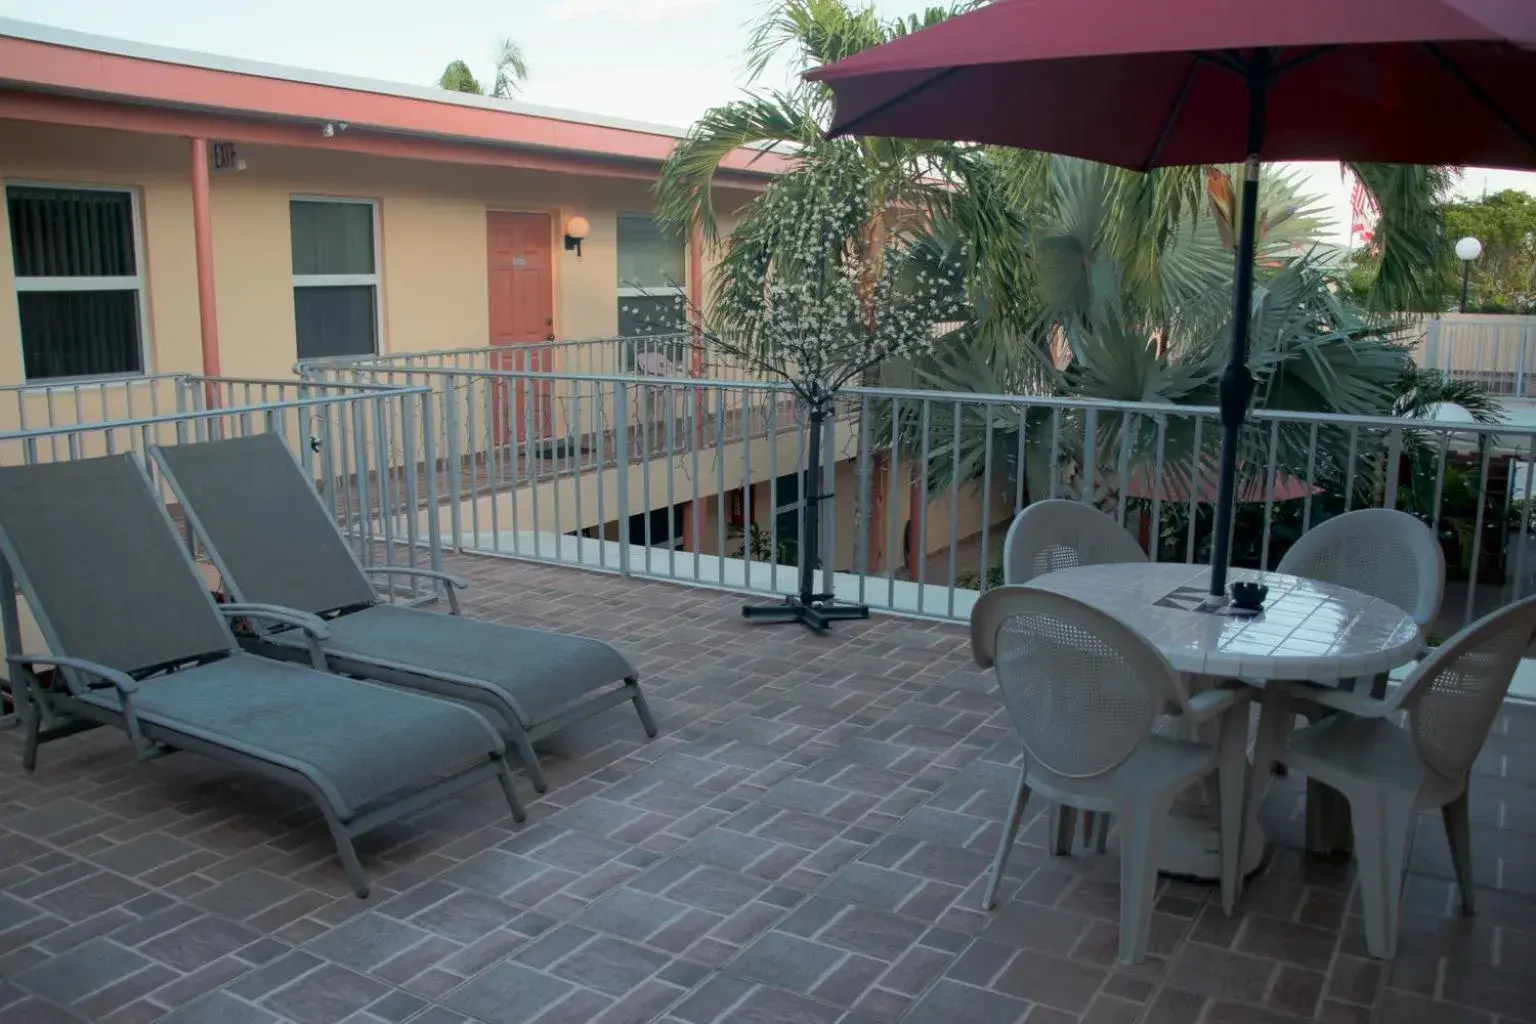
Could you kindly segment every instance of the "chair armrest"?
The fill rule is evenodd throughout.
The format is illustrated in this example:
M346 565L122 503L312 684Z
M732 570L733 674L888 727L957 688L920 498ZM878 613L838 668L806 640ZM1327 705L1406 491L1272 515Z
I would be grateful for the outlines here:
M1293 698L1364 718L1386 718L1399 709L1393 701L1373 698L1369 694L1356 691L1277 681L1268 685L1282 689Z
M255 603L225 603L218 606L221 613L227 618L250 618L270 621L299 628L314 639L327 639L331 631L325 621L310 613L275 605Z
M313 668L319 671L328 671L328 662L319 641L330 636L329 626L319 617L309 613L274 605L254 603L228 603L218 605L219 611L228 619L247 618L274 622L298 628L304 633Z
M64 656L19 654L6 657L5 661L21 670L35 688L36 696L40 699L43 694L31 666L39 664L71 669L96 678L113 686L119 694L125 725L137 757L142 760L153 756L154 749L144 741L133 705L133 696L140 688L140 683L121 671L92 661Z
M130 695L138 691L140 684L122 671L88 660L63 656L24 654L6 656L6 662L22 668L37 664L50 665L62 668L70 668L95 677L112 685L123 695Z
M371 566L363 568L366 574L392 575L401 575L435 580L442 583L453 615L459 615L461 611L456 591L469 589L469 581L463 577L441 571L400 566Z
M1252 688L1239 682L1230 681L1190 697L1187 702L1187 711L1182 714L1187 721L1198 723L1208 721L1220 716L1233 708L1251 701L1254 695Z

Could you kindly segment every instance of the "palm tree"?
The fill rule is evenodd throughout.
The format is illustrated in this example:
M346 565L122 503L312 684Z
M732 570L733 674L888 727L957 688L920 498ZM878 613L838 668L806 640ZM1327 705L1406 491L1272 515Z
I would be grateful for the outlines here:
M824 139L834 104L829 89L802 80L783 92L763 89L706 112L665 162L658 188L660 212L679 231L692 224L723 251L712 300L712 328L733 330L730 287L763 279L773 208L760 200L748 203L728 236L722 234L712 201L711 181L726 157L746 147L778 151L799 163L789 174L825 180L824 169L856 159L867 187L865 252L882 252L893 233L910 237L934 260L962 263L967 319L934 357L887 368L886 382L985 394L1035 393L1214 405L1232 289L1232 170L1188 166L1137 174L1045 154L938 142L877 138ZM1271 173L1263 190L1265 239L1252 356L1260 407L1360 413L1388 412L1407 357L1392 338L1395 325L1341 300L1316 248L1319 213L1286 176ZM1405 309L1433 287L1442 232L1434 200L1448 175L1442 168L1353 167L1384 212L1377 233L1382 269L1371 286L1375 309ZM780 54L802 70L828 63L977 7L980 0L962 0L903 19L886 20L849 0L782 0L754 27L746 67L754 79ZM963 406L978 418L960 427L960 472L969 478L983 472L986 423L980 406ZM1096 422L1098 445L1116 444L1148 458L1147 423ZM953 452L931 461L930 487L941 487ZM1281 448L1292 461L1305 457L1300 439L1282 430ZM1269 431L1249 428L1244 443L1253 457ZM909 440L912 424L902 423L884 441L897 445ZM1174 443L1187 461L1200 457L1192 437ZM1214 445L1218 431L1209 428L1200 443Z
M997 326L973 316L930 356L889 366L887 382L953 392L1053 395L1084 399L1203 406L1217 405L1218 383L1226 356L1233 263L1219 207L1186 213L1134 271L1121 256L1123 238L1155 235L1153 224L1136 224L1125 191L1138 187L1136 175L1070 158L1051 158L1045 203L1034 206L1026 257L1030 268L1031 309ZM1311 205L1281 176L1260 197L1270 231L1260 241L1262 272L1255 291L1250 364L1257 380L1255 407L1365 415L1391 413L1408 358L1394 337L1397 324L1374 318L1337 295L1312 252ZM1161 428L1153 417L1100 414L1092 425L1100 462L1163 463L1185 473L1213 457L1218 434L1208 426L1197 445L1190 417L1170 417ZM1008 476L1031 468L1014 465L1019 423L1013 413L997 414L980 405L962 405L962 415L975 420L955 432L951 408L929 410L930 437L959 438L961 474L968 479L986 468L985 445L1004 458ZM1076 413L1052 424L1059 450L1036 444L1036 476L1068 450L1085 459L1086 418ZM1279 430L1278 468L1300 475L1306 473L1310 441L1306 427ZM1269 426L1251 424L1244 437L1246 464L1262 467L1269 462ZM947 487L955 453L948 450L929 475L930 487ZM890 440L913 448L915 423L906 422ZM926 245L941 247L942 227Z
M493 69L494 79L489 95L494 98L509 98L519 91L522 84L528 78L528 68L522 48L511 38L504 38L498 43ZM485 96L487 91L464 60L454 60L447 65L435 83L438 87L446 90Z

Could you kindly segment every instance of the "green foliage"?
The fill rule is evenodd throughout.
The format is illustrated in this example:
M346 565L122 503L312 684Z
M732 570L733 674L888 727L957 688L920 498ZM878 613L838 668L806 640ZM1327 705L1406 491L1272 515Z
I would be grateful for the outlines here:
M788 566L798 566L798 543L795 537L781 537L775 548L772 532L754 521L749 526L749 531L745 532L739 527L733 527L729 535L731 540L743 543L737 552L738 556L745 553L750 561Z
M1349 164L1349 168L1372 195L1380 211L1369 253L1354 262L1350 276L1350 291L1370 310L1398 313L1443 311L1446 307L1452 280L1446 260L1450 248L1441 207L1458 175L1454 168L1388 164Z
M494 98L509 98L517 93L528 76L528 67L522 47L511 39L505 37L498 42L494 57L492 86L489 95ZM485 88L464 60L454 60L447 65L435 83L438 87L446 90L477 95L488 95Z
M437 81L438 87L450 91L479 95L484 95L484 88L464 60L454 60L447 65Z
M1447 243L1453 245L1456 240L1470 235L1483 243L1483 253L1471 269L1468 312L1536 313L1536 197L1521 191L1507 190L1475 200L1448 204L1444 208Z

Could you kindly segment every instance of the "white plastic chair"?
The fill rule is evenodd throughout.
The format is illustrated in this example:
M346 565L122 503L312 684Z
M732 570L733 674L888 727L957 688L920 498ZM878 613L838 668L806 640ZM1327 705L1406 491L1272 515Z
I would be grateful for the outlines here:
M1147 557L1136 539L1110 517L1086 503L1061 499L1046 499L1031 503L1015 517L1005 536L1003 559L1005 585L1023 584L1040 575L1067 568L1112 563L1146 563ZM1070 809L1052 805L1050 821L1052 853L1058 855L1070 854L1077 814ZM1084 842L1102 853L1106 849L1109 824L1108 816L1084 815Z
M979 666L995 668L1002 695L1024 747L1023 763L983 900L984 909L991 909L1031 791L1063 805L1117 817L1122 821L1120 962L1133 965L1145 957L1156 885L1158 840L1177 795L1214 771L1219 772L1221 888L1224 909L1230 913L1236 898L1245 773L1249 689L1235 683L1188 698L1176 671L1150 642L1115 618L1075 599L1025 586L1006 586L989 591L976 604L971 618L973 655ZM1163 710L1173 709L1195 722L1220 719L1216 746L1157 735L1152 728Z
M1003 556L1005 584L1023 584L1039 575L1072 567L1113 563L1146 562L1148 558L1137 541L1112 518L1085 503L1061 499L1047 499L1031 503L1016 516L1006 533Z
M1372 508L1352 511L1324 522L1305 533L1280 561L1277 572L1338 584L1391 603L1413 618L1425 637L1439 614L1444 589L1445 567L1442 549L1433 531L1416 517L1392 509ZM1330 854L1344 841L1334 804L1309 780L1307 831L1309 850ZM1380 699L1386 692L1390 677L1384 673L1372 679L1356 680L1354 686ZM1303 702L1296 710L1310 722L1317 722L1329 712L1323 708ZM1403 681L1414 666L1410 663L1393 672L1391 677ZM1429 649L1420 650L1421 658Z
M1408 864L1414 818L1419 811L1441 809L1465 911L1472 912L1474 894L1467 795L1469 774L1497 715L1518 664L1536 634L1536 596L1500 610L1471 624L1428 655L1403 684L1382 700L1351 690L1327 690L1296 683L1274 683L1265 699L1280 702L1263 719L1254 759L1253 800L1273 760L1286 764L1341 792L1350 804L1368 947L1371 955L1388 960L1395 953L1405 870ZM1343 713L1293 733L1288 730L1287 700L1299 696ZM1394 723L1398 712L1407 712L1405 728Z
M1424 632L1429 630L1438 615L1444 591L1445 567L1442 549L1433 531L1417 518L1394 509L1372 508L1352 511L1328 520L1305 533L1277 565L1278 572L1342 585L1388 602L1406 612Z

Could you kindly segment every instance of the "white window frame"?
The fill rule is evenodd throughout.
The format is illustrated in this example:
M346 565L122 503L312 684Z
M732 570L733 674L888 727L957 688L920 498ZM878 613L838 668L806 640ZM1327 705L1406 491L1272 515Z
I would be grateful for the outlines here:
M38 180L0 179L0 191L8 191L10 187L117 193L127 194L130 200L131 232L135 272L132 277L24 277L12 272L16 292L127 291L137 292L140 351L140 368L137 372L93 374L64 377L26 378L25 355L21 353L23 385L44 389L64 384L91 381L129 381L152 375L149 306L146 288L145 249L140 190L135 186L96 184ZM10 234L15 228L9 224L7 195L7 245L13 244ZM17 338L21 340L20 310L17 314Z
M653 288L626 286L620 281L617 287L617 298L639 298L675 295L686 299L688 281L687 245L685 242L682 249L683 255L683 281L674 286L660 286ZM658 219L655 214L641 211L620 211L615 217L615 254L617 258L619 239L618 227L624 218L643 218L658 224Z
M372 286L375 294L375 331L373 355L387 353L386 340L385 311L381 267L382 263L379 201L375 199L308 194L291 194L289 198L290 206L290 270L293 288L317 287ZM291 236L292 232L291 204L297 202L363 205L371 208L373 271L369 274L328 274L302 275L292 272ZM295 305L295 357L305 362L344 361L358 356L352 355L305 357L298 353L297 310Z

